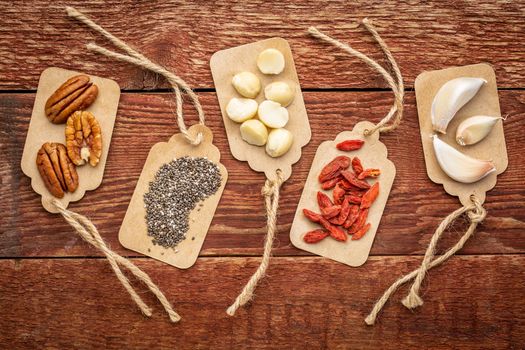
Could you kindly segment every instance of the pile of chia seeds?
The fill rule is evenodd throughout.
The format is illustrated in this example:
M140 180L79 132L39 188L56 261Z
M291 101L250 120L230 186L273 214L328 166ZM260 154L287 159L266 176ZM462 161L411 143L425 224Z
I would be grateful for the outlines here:
M216 193L221 184L222 178L218 166L214 163L205 158L200 157L194 158L182 157L163 165L156 174L154 180L149 183L149 190L144 196L148 234L152 239L153 243L168 248L172 248L186 238L186 234L189 228L189 214L195 207L197 203Z

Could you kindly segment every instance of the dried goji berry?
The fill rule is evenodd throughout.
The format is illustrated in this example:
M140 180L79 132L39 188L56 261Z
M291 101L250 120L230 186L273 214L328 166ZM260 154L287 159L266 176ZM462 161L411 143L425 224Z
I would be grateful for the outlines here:
M363 195L360 207L362 209L369 208L373 202L374 202L378 195L379 191L379 182L377 182Z
M334 217L337 217L341 211L341 208L343 208L339 205L333 205L333 206L322 208L321 209L322 216L326 219L330 219Z
M368 214L368 209L364 209L359 211L359 214L357 218L348 231L349 234L353 234L355 233L362 228L366 221Z
M320 224L326 229L330 232L330 236L335 239L339 241L345 241L347 240L347 236L345 232L340 228L333 225L328 221L325 219L321 217Z
M343 156L339 156L334 158L331 162L324 166L320 173L318 178L321 183L331 179L338 176L341 170L345 170L345 169L349 168L351 161L349 157Z
M352 160L351 164L354 171L358 176L363 170L363 167L361 162L359 158L358 157L354 157Z
M322 240L330 235L329 231L324 229L315 229L317 230L310 231L305 234L303 238L304 242L309 243L316 243Z
M339 216L338 224L341 225L345 222L348 216L352 205L350 203L347 196L345 198L341 207L341 210Z
M352 172L348 171L342 171L341 174L348 182L354 186L355 186L362 189L366 189L370 188L370 185L365 181L357 179L357 178Z
M356 204L360 204L362 201L361 197L353 195L346 195L345 197L349 202L350 203Z
M367 232L371 226L371 225L372 224L368 223L365 225L352 235L352 240L357 240L364 236Z
M343 177L339 175L338 176L329 180L325 181L321 184L321 188L324 190L328 190L334 188L337 183L343 179Z
M350 184L346 179L342 178L340 178L342 179L338 182L339 186L346 190L350 190L356 188Z
M376 178L377 177L380 175L380 169L365 169L358 175L358 179L364 179L368 177Z
M343 151L351 151L360 149L364 143L364 141L362 140L355 139L353 140L346 140L337 144L336 148Z
M307 209L303 209L303 213L307 219L308 218L311 221L315 223L319 223L322 218L323 217L319 214Z
M348 190L346 191L347 195L349 195L361 198L364 194L366 191L366 190L354 188L355 189Z
M359 206L357 205L352 205L350 209L350 211L346 220L343 225L343 227L347 229L355 222L358 217L359 213Z
M333 194L334 204L342 204L343 201L346 193L346 191L338 185L336 185L333 191Z
M324 193L320 191L318 191L317 195L317 199L320 210L321 209L333 206L334 205L328 196Z

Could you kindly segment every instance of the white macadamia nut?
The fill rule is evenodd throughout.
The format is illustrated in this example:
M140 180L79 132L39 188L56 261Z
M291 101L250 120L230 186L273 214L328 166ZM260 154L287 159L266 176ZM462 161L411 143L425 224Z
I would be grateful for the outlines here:
M261 121L267 126L271 128L281 128L285 126L288 122L289 118L289 114L286 108L281 106L279 103L269 100L265 100L259 105L258 112L258 116Z
M256 119L249 119L241 124L240 129L241 136L243 140L250 144L258 146L262 146L267 143L268 136L268 132L266 126L260 121Z
M264 50L260 53L257 59L257 65L260 71L265 74L277 74L281 73L284 69L285 65L285 61L284 57L282 53L276 49L272 48Z
M258 104L255 100L251 99L243 98L232 98L228 103L226 107L226 112L229 118L234 122L241 123L247 120L252 118L256 115L258 108Z
M288 84L284 82L273 82L265 87L264 92L266 100L269 100L280 103L284 107L288 106L292 102L294 98L294 89Z
M261 89L261 84L259 78L254 74L250 72L242 72L235 75L232 79L232 83L237 92L243 96L249 98L255 98L259 93Z
M291 132L283 128L278 128L280 129L275 129L270 132L268 136L266 147L266 153L272 157L279 157L286 153L290 148L292 144L293 140L293 136Z

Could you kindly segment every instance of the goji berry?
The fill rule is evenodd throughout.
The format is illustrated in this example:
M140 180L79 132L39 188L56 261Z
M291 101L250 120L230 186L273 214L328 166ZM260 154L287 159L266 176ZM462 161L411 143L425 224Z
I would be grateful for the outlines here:
M333 205L333 206L322 208L321 209L322 216L326 219L330 219L334 217L337 217L341 211L341 206L339 205Z
M305 234L303 238L304 242L312 244L312 243L316 243L324 239L330 235L329 231L324 229L315 229L317 230L310 231Z
M346 191L338 185L336 185L333 191L333 194L334 204L342 204L343 201L346 193Z
M321 209L333 206L334 205L328 196L324 193L320 191L318 191L317 195L317 199L320 210Z
M322 217L321 215L312 211L307 209L303 209L303 213L307 219L308 218L311 221L315 223L319 223Z
M377 177L380 175L380 169L365 169L358 175L358 179L362 180L368 177L376 178Z
M366 221L368 214L368 209L364 209L359 211L359 214L357 218L348 231L349 234L354 234L359 230L362 228Z
M358 217L359 213L359 206L357 205L352 205L350 211L346 220L343 225L343 227L347 229L355 222Z
M354 171L358 176L363 170L363 167L361 162L359 158L358 157L354 157L352 160L351 164Z
M337 144L336 148L343 151L351 151L360 149L364 143L364 142L365 141L356 139L354 140L346 140Z
M339 156L334 158L331 162L324 166L320 173L318 178L321 183L336 177L340 174L340 171L349 168L351 161L349 157L343 156Z
M352 235L352 240L357 240L364 236L367 232L371 226L371 225L372 224L368 223L365 225Z
M362 201L361 197L353 195L349 195L349 194L344 197L350 202L348 203L356 204L360 204Z
M325 219L321 217L320 222L321 225L330 232L330 236L335 239L339 241L345 241L347 240L347 236L345 232L341 229L340 228L333 225L328 221Z
M342 171L341 174L348 182L354 186L355 186L362 189L366 189L370 188L370 185L365 181L357 179L357 178L352 172L348 171Z
M338 176L329 180L323 182L321 186L322 189L324 190L328 190L334 188L337 183L343 179L344 178L340 175L338 175Z
M360 207L361 209L365 209L370 207L377 197L379 192L379 182L377 182L363 195Z

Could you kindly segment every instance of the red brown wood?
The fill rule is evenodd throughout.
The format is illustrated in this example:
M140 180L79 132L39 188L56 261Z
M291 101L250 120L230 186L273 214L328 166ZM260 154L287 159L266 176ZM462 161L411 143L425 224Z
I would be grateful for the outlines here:
M372 257L365 265L356 269L318 257L290 258L274 258L267 278L257 291L256 301L232 317L226 316L225 309L259 263L259 258L202 258L189 270L179 270L150 259L134 259L161 287L183 318L178 325L171 324L153 297L140 285L141 295L154 310L153 319L148 319L140 313L115 277L104 259L56 259L4 260L0 262L0 299L2 340L12 348L182 348L186 349L205 348L350 348L363 349L396 348L466 349L479 348L498 349L519 348L525 338L525 305L522 300L525 289L524 283L513 283L517 271L523 271L525 257L520 255L454 257L444 266L431 271L423 297L426 303L413 313L399 303L408 290L404 287L387 305L375 327L366 326L363 320L375 300L397 276L414 268L420 263L420 257Z
M523 6L519 1L434 2L260 1L237 3L227 1L199 2L184 1L140 2L126 0L101 2L90 0L71 4L152 59L178 73L198 91L230 178L196 266L188 270L179 270L121 248L116 235L150 147L176 133L171 96L163 79L139 69L87 51L84 45L91 41L115 49L96 33L66 17L63 4L47 0L37 0L13 3L0 0L0 309L0 345L14 348L360 348L504 349L524 347L525 341L524 265L525 241L525 177L524 173L525 87L525 26ZM374 327L365 326L363 320L375 301L397 277L417 267L434 230L445 216L458 207L460 203L427 178L419 135L413 87L415 77L423 71L482 62L492 63L497 75L502 113L508 117L504 125L510 168L498 178L497 186L487 194L488 217L461 251L443 266L430 271L423 288L424 306L410 312L399 303L406 294L406 286L390 300ZM40 72L51 65L116 79L124 90L102 186L70 208L90 217L112 249L130 258L155 280L184 319L174 326L151 295L138 283L134 283L155 313L151 320L142 316L99 252L85 244L60 217L45 212L20 169L20 160ZM407 86L406 111L399 130L381 136L398 171L368 263L355 269L292 248L287 234L317 146L363 119L377 121L388 111L393 99L382 78L356 59L307 35L306 30L311 24L385 64L384 57L368 33L356 23L366 16L372 20L398 60ZM282 190L276 246L267 276L256 291L255 302L230 319L224 312L259 264L265 232L264 208L260 192L264 177L230 156L209 69L209 58L215 51L274 36L282 36L291 43L312 129L312 139ZM461 222L454 225L439 246L440 252L456 242L466 226ZM196 116L187 102L187 114L193 122Z
M395 1L391 2L307 1L292 2L253 0L243 6L227 1L167 1L156 3L125 0L103 2L91 0L79 2L75 6L117 36L128 42L155 61L176 71L194 87L205 88L213 87L208 61L215 51L274 36L281 36L289 40L295 55L298 74L303 88L362 88L387 87L382 78L358 60L309 36L306 31L309 26L315 26L346 42L376 59L383 60L383 56L366 30L356 25L364 16L373 20L399 63L408 87L412 86L415 78L421 71L438 69L448 66L487 62L494 65L500 87L523 87L525 83L525 70L522 44L525 40L525 22L523 18L523 6L520 2L488 1L463 2L456 4L453 0L420 3ZM99 35L67 17L63 5L51 0L43 1L20 1L14 6L8 2L0 8L1 27L0 36L0 89L36 89L40 72L47 67L56 65L114 79L125 89L150 89L166 85L155 76L138 68L87 52L85 44L92 41L105 46L111 45Z

